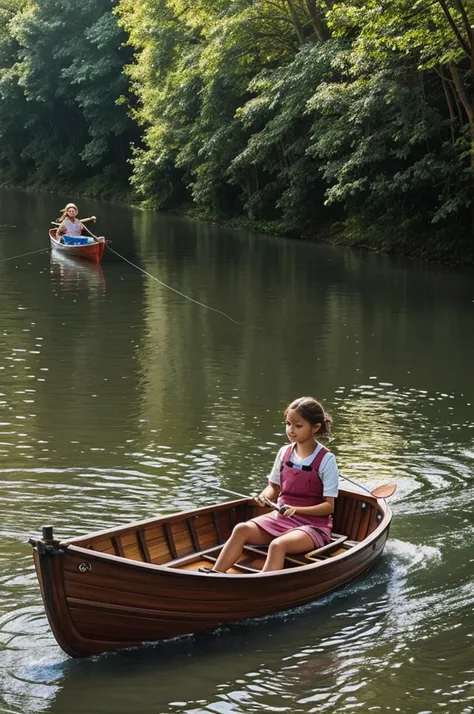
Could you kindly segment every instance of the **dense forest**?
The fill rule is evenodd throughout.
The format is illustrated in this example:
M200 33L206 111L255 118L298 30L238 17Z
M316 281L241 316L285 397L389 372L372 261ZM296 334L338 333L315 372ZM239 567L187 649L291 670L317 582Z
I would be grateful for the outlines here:
M465 263L474 262L474 0L127 0L0 0L0 181L5 185L54 188L139 201L145 205L248 226L260 231L324 239Z

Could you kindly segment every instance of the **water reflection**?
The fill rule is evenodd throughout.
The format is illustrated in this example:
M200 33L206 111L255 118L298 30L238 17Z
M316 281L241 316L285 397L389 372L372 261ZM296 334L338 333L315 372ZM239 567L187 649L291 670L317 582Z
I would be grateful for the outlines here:
M51 254L51 274L55 275L64 291L76 291L81 288L93 289L101 291L105 290L105 276L101 264L83 260L52 251Z

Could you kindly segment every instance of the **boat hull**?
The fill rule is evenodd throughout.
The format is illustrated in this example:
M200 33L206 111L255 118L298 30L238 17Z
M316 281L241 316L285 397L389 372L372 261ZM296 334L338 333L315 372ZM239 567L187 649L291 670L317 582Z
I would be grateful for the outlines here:
M366 516L367 536L360 542L350 540L351 547L304 565L292 563L290 568L275 572L244 572L206 575L195 569L199 556L196 545L202 548L206 524L215 524L223 541L229 534L237 510L240 520L253 515L254 509L248 501L236 502L173 517L178 520L156 519L77 539L73 542L33 541L35 564L47 615L53 632L62 649L73 657L81 657L211 629L223 624L262 616L311 602L356 578L369 568L381 554L387 539L391 515L389 509L373 499L364 499L372 502L372 526ZM193 544L191 554L162 564L145 561L159 558L164 547L174 543L168 556L179 556L184 551L177 538L187 531ZM201 522L203 527L193 531L190 525ZM164 533L163 544L159 539L160 527ZM215 542L208 539L208 546Z
M56 230L52 228L49 232L51 247L56 253L97 263L99 263L102 259L106 244L106 241L102 240L85 245L67 245L59 242L56 236Z

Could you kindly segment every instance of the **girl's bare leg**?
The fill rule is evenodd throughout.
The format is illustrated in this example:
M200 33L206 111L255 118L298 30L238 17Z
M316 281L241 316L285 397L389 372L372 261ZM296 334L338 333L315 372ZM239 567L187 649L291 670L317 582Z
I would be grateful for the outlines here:
M265 572L283 569L285 556L287 554L291 554L308 552L315 548L312 538L302 530L294 529L272 540L269 547L266 561L262 571Z
M242 523L236 525L229 539L224 546L213 568L220 572L225 572L235 563L236 563L242 554L244 545L249 542L262 545L270 543L274 537L262 529L255 523L250 521Z

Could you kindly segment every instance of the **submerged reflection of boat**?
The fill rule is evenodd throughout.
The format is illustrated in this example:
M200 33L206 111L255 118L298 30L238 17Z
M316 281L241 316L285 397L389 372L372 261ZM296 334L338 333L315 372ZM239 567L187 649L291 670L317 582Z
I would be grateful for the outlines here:
M95 263L76 258L56 251L52 251L51 256L51 265L53 270L58 272L61 286L67 290L75 288L84 283L97 287L105 288L105 277L100 263Z

